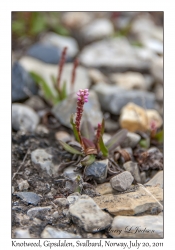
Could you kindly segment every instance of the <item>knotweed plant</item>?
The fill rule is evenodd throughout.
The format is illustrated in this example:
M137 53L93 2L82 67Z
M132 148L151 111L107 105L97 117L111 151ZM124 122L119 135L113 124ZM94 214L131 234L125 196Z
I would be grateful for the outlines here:
M87 101L88 103L89 90L87 89L83 89L85 90L80 89L77 93L77 102L76 117L74 120L74 116L72 113L70 120L70 122L72 126L75 138L80 144L82 149L83 150L79 151L68 144L60 140L60 144L62 145L64 149L73 154L81 155L82 159L81 164L86 166L92 164L95 160L97 158L107 158L112 151L125 139L127 132L126 128L121 130L116 134L106 143L104 143L103 138L104 131L105 127L104 118L101 123L99 123L98 122L96 134L94 129L89 120L84 120L81 125L81 123L83 112L84 105Z

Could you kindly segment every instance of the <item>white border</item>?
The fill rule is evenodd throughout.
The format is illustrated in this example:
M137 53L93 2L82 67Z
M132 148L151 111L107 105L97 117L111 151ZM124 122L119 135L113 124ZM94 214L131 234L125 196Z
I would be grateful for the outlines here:
M174 5L172 0L164 1L157 0L137 1L116 1L96 1L92 0L84 1L57 1L59 0L39 1L34 0L26 1L11 1L7 1L1 2L0 15L0 49L1 53L0 60L0 65L1 97L0 128L1 165L0 196L0 245L2 249L11 248L11 193L11 161L10 157L11 153L11 11L46 11L44 10L51 11L55 10L62 11L128 11L164 11L164 26L165 30L164 34L165 50L164 60L165 68L165 87L164 89L165 93L164 97L165 105L164 125L165 125L165 177L165 191L164 195L165 201L165 215L164 220L165 226L164 241L163 239L164 245L163 249L173 249L174 245L174 229L175 219L174 196L175 170L174 149L175 139L174 132L175 118L174 114L175 87L175 78L174 74L175 70L175 56L174 49L175 45L174 32L175 22Z

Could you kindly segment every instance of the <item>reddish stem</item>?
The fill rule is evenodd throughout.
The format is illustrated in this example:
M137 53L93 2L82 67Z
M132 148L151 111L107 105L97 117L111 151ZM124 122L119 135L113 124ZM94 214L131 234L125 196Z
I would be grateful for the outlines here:
M64 47L63 51L62 52L61 58L59 64L58 72L57 85L58 92L60 93L60 81L63 68L65 61L66 54L67 48L68 47Z

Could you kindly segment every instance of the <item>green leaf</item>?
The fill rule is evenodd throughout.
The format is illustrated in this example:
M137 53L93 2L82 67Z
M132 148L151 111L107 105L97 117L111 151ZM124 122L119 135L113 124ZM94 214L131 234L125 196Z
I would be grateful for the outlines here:
M91 165L95 160L95 158L96 160L95 155L87 155L81 162L82 165L85 166Z
M119 132L112 136L112 138L108 141L106 142L108 143L105 143L106 148L107 146L108 152L110 152L116 148L116 147L120 145L121 142L125 139L128 132L126 129L123 129L119 131Z
M103 141L103 139L101 135L99 142L100 150L103 154L103 156L107 157L108 155L108 150L105 145Z
M163 130L159 131L158 133L156 133L155 138L155 140L156 138L159 143L163 143L164 135L164 131Z
M83 153L77 150L66 143L60 140L58 140L59 142L65 150L73 154L76 154L83 155Z
M61 91L60 95L62 96L60 96L61 100L64 100L67 96L66 85L66 81L64 81Z
M150 146L150 139L148 138L146 139L141 139L139 143L141 147L148 149Z
M83 120L81 127L81 132L82 136L92 141L93 141L95 136L95 132L93 127L89 120L87 119L88 120Z
M80 143L81 141L79 137L79 135L74 122L73 121L74 114L72 114L70 118L70 122L72 126L74 135L76 140Z
M45 99L55 104L59 101L58 100L53 94L52 91L49 86L46 82L41 76L34 72L30 72L30 74L33 79L41 88L44 94Z

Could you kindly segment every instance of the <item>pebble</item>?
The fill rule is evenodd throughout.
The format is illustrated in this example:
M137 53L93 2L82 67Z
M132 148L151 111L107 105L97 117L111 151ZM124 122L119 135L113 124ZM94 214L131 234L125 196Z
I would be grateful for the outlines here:
M164 70L163 69L163 57L157 57L156 59L152 60L151 68L151 72L154 77L156 81L157 82L163 84L163 78L164 80L163 74Z
M29 182L28 184L27 180L19 179L21 180L17 180L19 190L21 191L26 190L28 190L29 186Z
M58 131L60 132L56 132L55 137L58 141L59 140L66 142L71 140L71 138L70 134L66 133L68 132L62 131Z
M96 83L101 82L106 82L107 80L107 79L103 73L99 70L97 69L92 69L94 68L90 69L89 69L88 73L90 78L92 82L96 84Z
M25 69L19 62L15 62L12 67L12 102L22 101L23 100L29 97L29 95L33 94L37 94L38 90L37 86L28 73Z
M36 207L32 208L27 211L27 215L30 217L37 217L41 215L45 215L48 211L50 211L52 207L50 206L46 206L48 207Z
M44 136L49 134L49 131L47 127L41 124L39 124L36 129L35 132L37 134L41 136L43 135Z
M87 177L92 178L96 181L98 182L96 183L103 183L106 179L107 175L108 163L109 162L107 158L106 160L96 161L90 165L85 168L84 172L84 176Z
M154 176L151 180L144 184L147 185L153 186L160 185L161 188L163 188L163 183L164 183L163 179L164 181L163 175L163 171L160 171L155 175Z
M121 87L127 90L135 89L139 89L144 90L146 89L146 84L144 76L141 73L137 72L128 72L124 73L117 73L111 74L111 78L110 76L111 81L115 83L116 85Z
M62 124L69 128L72 128L72 125L70 123L70 115L76 113L77 99L78 98L74 95L69 97L53 107L52 110L52 111L55 116L61 123ZM90 92L89 90L89 98L87 103L85 103L84 107L84 111L82 117L82 122L87 116L88 118L94 127L97 127L97 124L102 121L102 114L99 103L98 98L95 92L91 90Z
M78 28L83 27L91 21L91 17L92 15L89 11L88 13L86 12L66 12L62 15L61 20L63 24L64 25L68 28L73 29L80 29Z
M160 128L161 127L163 123L163 119L162 118L159 114L158 111L154 110L146 110L146 113L148 121L148 129L150 129L151 123L153 121L154 121L157 128Z
M137 145L141 138L141 136L135 133L129 132L128 132L126 137L122 143L119 145L124 148L126 147L130 147L133 148Z
M60 60L62 51L55 47L50 45L39 43L37 43L33 45L27 50L26 55L37 59L43 62L50 64L58 64ZM71 59L67 57L66 56L66 61L68 61Z
M42 232L41 234L41 238L53 238L55 239L60 238L58 239L63 238L63 239L66 238L81 238L81 236L79 235L73 234L59 229L55 229L55 228L50 226L46 226Z
M14 194L23 200L23 201L28 203L31 204L36 205L40 202L40 198L39 195L35 194L37 193L31 192L17 192Z
M52 46L56 47L59 51L61 51L65 48L63 47L67 47L67 49L66 56L67 54L69 58L72 58L76 56L79 50L78 48L78 44L76 40L75 39L71 37L63 36L57 34L53 32L49 32L43 36L41 40L41 43Z
M139 168L137 163L135 162L129 161L125 163L124 162L123 168L127 171L131 173L137 183L141 183L141 180Z
M111 86L104 83L98 83L97 85L93 86L93 90L97 93L101 107L106 111L110 112L111 114L118 115L120 114L122 108L130 102L131 102L145 108L149 109L153 109L155 105L155 95L152 93L139 90L129 90L127 91L120 87L116 86Z
M146 172L144 171L140 173L141 181L142 184L145 184L147 178L146 177Z
M69 207L69 211L71 215L73 222L79 226L79 227L84 229L87 232L98 232L110 226L112 222L112 217L108 214L101 210L96 204L93 199L86 195L83 195Z
M65 207L69 205L69 203L67 199L65 198L58 198L54 200L54 203L62 207Z
M106 210L111 214L114 215L124 215L128 216L132 215L136 215L143 212L148 211L153 207L159 207L157 208L162 209L161 205L155 200L157 200L161 203L163 200L163 192L162 188L158 187L150 187L150 186L146 188L147 192L143 187L140 187L135 191L128 193L124 193L119 195L115 195L111 194L98 196L93 198L96 203L101 209ZM150 194L151 192L152 196Z
M82 177L82 173L80 171L76 172L73 170L75 170L75 166L70 166L66 168L65 168L63 172L63 176L74 181L76 180L77 176L78 176Z
M147 239L158 239L163 238L163 217L159 215L146 215L142 216L116 216L113 221L112 225L109 231L109 235L113 237L114 238L118 238Z
M17 130L22 130L26 132L34 132L39 122L39 118L37 114L34 110L27 106L23 104L22 104L14 103L16 104L12 104L12 126L14 130L19 131Z
M46 106L44 102L39 96L34 95L32 96L27 100L23 103L28 106L33 109L33 110L38 111L42 110L46 108Z
M27 56L20 58L20 61L21 64L26 70L30 72L32 71L40 75L46 82L51 89L54 94L56 94L54 89L53 84L51 77L52 76L56 78L57 78L58 72L58 67L57 65L49 64L44 63L34 58L31 58ZM73 92L77 92L80 89L88 89L90 85L90 79L88 74L88 70L84 67L80 65L79 65L76 70L76 75L75 79ZM63 83L66 82L66 89L68 96L71 92L72 94L71 81L71 77L72 73L73 65L72 63L65 63L62 72L60 85L62 88Z
M59 217L59 215L58 211L56 211L51 215L56 219L60 218Z
M27 238L31 238L31 236L28 229L17 228L15 231L15 238L20 239L25 238L23 239Z
M31 156L31 160L35 167L36 165L37 169L39 166L39 172L42 168L42 170L46 171L46 173L50 176L55 175L53 176L57 176L58 174L58 170L60 162L61 162L59 158L59 153L56 149L52 148L40 149L40 148L33 151L32 150Z
M131 185L134 179L130 172L126 171L123 172L111 178L110 181L112 188L118 191L124 191L128 189Z
M114 28L110 20L109 20L105 18L100 18L96 19L85 26L80 30L81 35L82 35L86 42L91 42L95 40L101 39L112 35L114 32Z
M111 71L112 69L119 72L128 70L137 71L137 72L142 71L148 71L150 68L150 60L154 54L146 48L143 55L143 48L135 48L130 45L129 41L125 38L117 37L119 38L112 38L104 39L100 41L87 45L83 48L80 54L79 59L82 64L88 67L95 67L99 68L104 67Z

